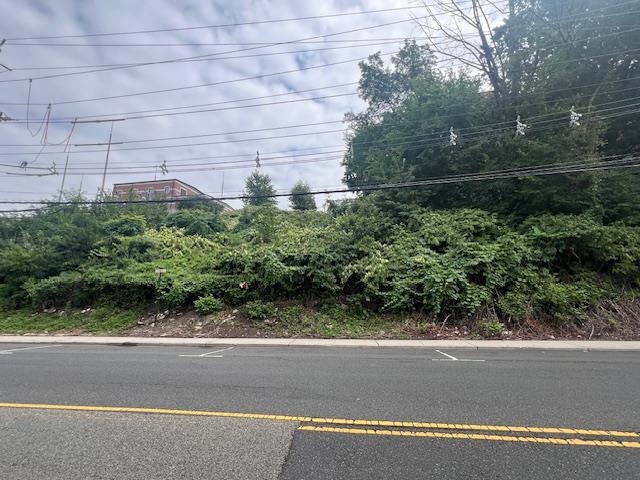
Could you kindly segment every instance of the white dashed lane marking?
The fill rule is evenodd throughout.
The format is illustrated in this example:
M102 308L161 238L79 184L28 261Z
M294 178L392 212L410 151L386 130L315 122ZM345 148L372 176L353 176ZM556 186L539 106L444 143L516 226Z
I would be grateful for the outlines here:
M31 350L38 349L42 349L46 348L57 347L61 345L44 345L46 346L42 346L24 347L5 350L0 351L0 354L9 355L13 354L15 352Z
M444 358L432 359L432 361L448 361L455 362L459 361L464 362L485 362L485 360L481 359L460 359L439 350L436 350L436 352L448 358Z
M222 349L213 351L198 355L191 354L187 354L179 355L181 357L186 357L207 358L221 358L224 356L218 354L222 352L234 349L234 347L233 346Z

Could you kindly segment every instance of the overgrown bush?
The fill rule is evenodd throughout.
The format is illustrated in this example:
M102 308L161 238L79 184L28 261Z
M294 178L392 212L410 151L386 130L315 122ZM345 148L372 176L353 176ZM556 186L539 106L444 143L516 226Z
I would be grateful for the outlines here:
M486 338L499 337L503 334L504 330L504 324L496 321L481 321L478 326L478 331L480 335Z
M202 315L208 315L220 311L223 307L223 302L214 296L209 295L207 296L199 297L194 303L195 308L198 313Z
M107 233L113 236L132 236L142 234L147 225L147 220L141 215L123 215L107 221L104 224L104 228Z
M264 320L276 314L276 308L273 303L267 302L257 301L248 302L245 306L245 311L248 317L254 320Z
M251 207L222 218L232 229L207 236L192 234L179 227L144 228L146 216L140 212L120 211L113 207L99 213L71 209L61 220L57 211L1 224L4 238L0 239L0 304L5 308L29 305L37 308L69 305L83 307L104 302L128 307L158 302L167 307L185 306L197 301L203 311L218 307L206 305L209 298L234 306L244 305L249 317L259 320L274 316L274 300L342 298L346 304L328 302L319 315L360 325L369 320L370 310L422 313L460 323L480 315L488 305L495 309L498 322L522 322L530 318L557 325L580 320L601 301L637 288L640 275L640 228L620 224L604 225L590 216L540 216L515 226L497 215L478 210L432 211L414 206L405 208L395 202L370 198L356 202L335 218L323 212L281 212L272 207ZM81 245L66 236L78 233L76 227L67 228L68 224L91 226L97 217L96 234L85 232ZM194 208L178 211L191 215L220 215L216 212ZM68 241L77 257L59 248ZM160 278L155 272L158 267L167 270ZM155 209L152 223L159 221ZM90 214L94 220L81 219Z
M521 322L529 318L535 318L544 322L557 324L580 320L589 308L593 307L601 300L610 296L615 295L615 291L608 290L597 278L587 277L571 283L562 283L547 271L532 271L528 270L523 272L521 277L514 288L505 293L500 299L498 303L504 314L508 319Z
M226 228L219 215L218 211L212 211L199 208L181 209L167 217L167 225L184 229L184 232L188 235L196 235L205 236L224 231Z

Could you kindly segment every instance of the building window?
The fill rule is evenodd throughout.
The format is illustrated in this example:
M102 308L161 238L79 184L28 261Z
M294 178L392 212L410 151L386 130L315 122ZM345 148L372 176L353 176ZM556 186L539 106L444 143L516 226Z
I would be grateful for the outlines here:
M170 193L170 186L166 186L165 185L164 190L165 195L169 195Z
M180 190L180 196L186 196L187 194L187 193L186 189L182 188Z
M153 196L153 192L152 188L147 188L147 190L146 194L148 199L151 199Z

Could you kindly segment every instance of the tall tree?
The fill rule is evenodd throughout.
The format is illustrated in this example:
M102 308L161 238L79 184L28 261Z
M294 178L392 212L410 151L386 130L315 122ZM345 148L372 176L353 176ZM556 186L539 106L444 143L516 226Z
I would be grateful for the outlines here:
M310 186L305 181L298 181L291 190L291 195L289 198L290 205L293 210L298 210L302 211L311 210L316 210L317 206L314 197L310 194L311 190Z
M497 41L492 24L493 17L497 13L503 14L507 13L491 2L485 5L481 4L480 0L471 0L463 5L457 0L436 0L422 3L427 13L424 22L419 24L428 38L430 48L445 59L450 59L464 66L482 73L491 85L494 95L500 106L503 102L506 91L506 84L504 62L502 53L503 45ZM509 1L509 9L513 10L513 0ZM435 41L434 38L445 38L445 41Z
M543 80L539 75L523 76L520 95L502 97L505 102L496 102L493 95L485 93L487 79L459 73L455 75L434 71L413 78L401 95L388 94L394 101L386 105L381 115L377 98L366 94L362 86L375 86L381 74L392 75L393 71L377 62L374 69L366 62L361 65L361 95L369 104L365 112L350 117L352 129L344 162L346 183L355 190L362 185L373 183L398 182L552 164L560 168L564 163L596 161L603 152L603 135L612 121L588 110L589 98L584 95L554 98L548 91L564 85L548 82L555 77L570 85L583 82L582 75L566 77L568 66L576 65L574 53L570 63L550 60ZM591 209L604 214L606 220L611 221L633 213L627 208L637 202L611 202L611 193L623 190L625 197L636 199L638 195L621 186L622 177L611 174L586 172L542 177L522 176L518 178L488 180L390 192L384 195L395 201L415 203L435 208L477 207L520 217L548 212L578 213ZM584 115L578 127L570 125L569 118L572 105ZM529 127L524 135L516 135L516 118L520 114ZM598 63L586 63L583 74L603 68ZM430 58L423 57L423 73L429 70ZM403 88L395 84L390 88ZM622 210L616 203L626 206Z
M262 174L256 169L246 180L244 194L250 198L242 199L245 205L261 206L264 205L276 205L276 199L271 195L275 195L276 191L272 184L270 176L266 174Z

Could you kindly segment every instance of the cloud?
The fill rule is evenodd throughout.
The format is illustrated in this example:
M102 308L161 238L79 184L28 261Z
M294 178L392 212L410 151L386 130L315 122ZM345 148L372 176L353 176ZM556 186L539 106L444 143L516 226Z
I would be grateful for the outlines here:
M27 67L51 67L132 63L225 53L236 58L157 65L33 81L31 100L34 104L54 102L52 117L70 117L166 108L272 95L357 81L359 77L357 62L293 72L275 77L268 74L365 57L378 50L395 51L401 44L258 56L259 54L341 46L335 43L290 44L240 51L258 45L64 47L11 45L10 40L0 53L0 61L15 70L0 75L0 80L31 77L72 70L18 70ZM153 0L131 2L127 0L93 1L61 0L55 2L27 0L4 7L0 28L6 38L133 31L323 15L339 12L381 9L407 5L401 0L302 2L169 1ZM147 165L149 172L166 159L171 177L177 177L209 193L220 195L223 169L180 173L181 164L218 162L222 159L180 161L192 157L233 156L251 160L259 152L308 152L315 148L344 145L344 133L320 133L342 127L340 123L317 126L139 144L114 145L110 157L110 172L122 172L133 166ZM341 120L345 112L362 110L363 104L355 95L320 100L125 121L114 124L113 143L144 139L200 135ZM283 42L372 26L367 30L327 38L372 39L386 37L405 37L416 33L411 22L373 29L374 25L408 18L407 11L230 27L132 35L58 39L32 42L85 43L147 43L154 44ZM299 178L317 187L340 186L343 172L339 159L321 162L262 167L271 175L277 190L289 190ZM75 147L71 153L65 189L81 188L92 198L100 184L105 152L82 152L106 147ZM60 188L61 177L0 177L1 200L50 198ZM0 146L0 153L39 151L39 136L32 136L24 124L0 124L0 144L26 144L34 147ZM6 104L27 101L28 81L0 84L0 109L15 118L25 118L27 107ZM46 147L42 155L0 155L0 163L15 164L24 159L33 167L49 167L54 163L60 172L66 157L61 147ZM78 124L71 141L76 144L106 143L110 124ZM214 86L91 102L55 106L56 102L166 89L231 80L239 80ZM355 85L262 100L226 104L219 107L355 92ZM240 192L251 169L224 170L225 193ZM124 181L139 181L154 177L154 173L138 174L109 172L106 185ZM121 150L126 147L157 146L238 140L245 138L262 138L258 140L142 150ZM69 124L50 124L48 132L49 141L62 141L69 132ZM45 105L31 106L32 131L46 112ZM306 135L287 138L267 138L302 133ZM279 202L285 208L286 197Z

